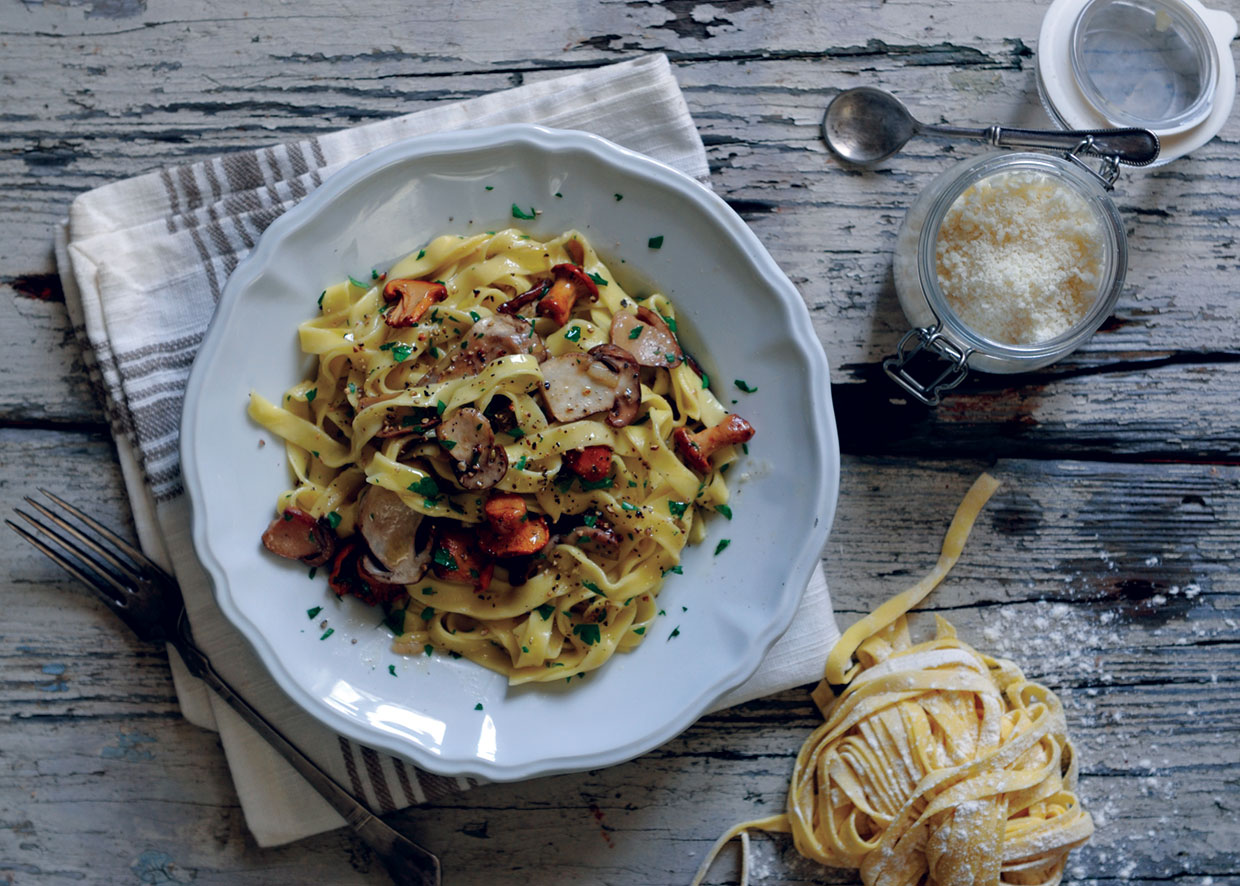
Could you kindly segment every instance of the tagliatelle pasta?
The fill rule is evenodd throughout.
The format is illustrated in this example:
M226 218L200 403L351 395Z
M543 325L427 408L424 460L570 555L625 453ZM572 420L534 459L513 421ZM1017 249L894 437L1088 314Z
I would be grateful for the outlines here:
M249 415L285 440L295 485L279 497L276 520L263 540L273 551L327 567L334 590L384 605L400 652L463 655L520 683L562 679L594 670L614 654L638 646L658 613L656 596L666 573L677 570L684 545L703 538L702 509L728 508L724 471L737 455L729 432L745 422L728 412L708 388L709 381L679 346L674 306L660 293L627 293L580 233L572 231L544 242L513 229L467 237L441 236L383 273L332 285L320 295L320 313L299 328L301 351L318 358L314 376L288 390L278 404L252 393Z
M798 752L785 813L735 826L716 843L693 884L700 883L718 850L739 833L746 853L749 829L791 833L799 854L828 866L858 869L866 886L921 884L928 886L1053 886L1061 881L1069 851L1089 840L1094 825L1075 794L1078 765L1059 700L1048 688L1027 680L1015 663L988 657L958 639L952 626L939 617L934 640L913 645L904 614L938 583L958 557L978 512L999 484L984 474L966 496L946 537L938 566L924 581L880 607L843 637L830 656L826 679L840 674L849 683L836 698L826 680L813 694L825 719ZM855 650L859 664L844 672Z

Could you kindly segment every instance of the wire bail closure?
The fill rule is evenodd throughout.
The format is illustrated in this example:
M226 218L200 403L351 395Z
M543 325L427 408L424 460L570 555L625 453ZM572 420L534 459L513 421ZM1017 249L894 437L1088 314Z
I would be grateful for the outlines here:
M1100 168L1096 170L1084 162L1080 155L1090 150L1094 144L1094 136L1086 135L1075 147L1064 155L1067 160L1090 174L1100 182L1105 191L1111 191L1119 177L1120 169L1120 161L1118 155L1107 155L1102 157Z
M922 327L911 329L901 338L895 355L884 360L883 369L889 377L924 405L931 406L939 405L944 394L957 387L967 377L969 370L967 361L973 349L959 347L942 334L941 323L933 327ZM909 372L909 364L922 352L930 353L940 361L948 364L932 381L925 383L919 381Z

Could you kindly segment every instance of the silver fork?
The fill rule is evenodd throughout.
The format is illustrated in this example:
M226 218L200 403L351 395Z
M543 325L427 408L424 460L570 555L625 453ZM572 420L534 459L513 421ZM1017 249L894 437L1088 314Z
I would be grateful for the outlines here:
M53 526L18 508L15 512L47 537L48 541L6 518L6 524L60 566L84 583L144 641L171 643L180 654L190 672L206 682L258 732L343 816L351 828L379 856L397 886L439 886L441 880L440 862L435 855L395 831L350 794L306 756L228 685L193 641L181 591L175 580L115 533L47 490L39 490L60 509L81 523L77 526L44 504L28 496L23 499Z

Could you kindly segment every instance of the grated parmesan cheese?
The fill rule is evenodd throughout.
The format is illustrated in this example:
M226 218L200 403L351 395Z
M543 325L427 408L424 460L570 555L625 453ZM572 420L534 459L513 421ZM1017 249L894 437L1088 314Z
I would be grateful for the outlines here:
M1069 330L1085 316L1098 296L1104 270L1105 234L1099 219L1082 195L1039 170L999 172L972 185L960 195L946 213L938 233L936 256L939 285L951 308L967 326L996 341L1008 344L1030 344L1047 341Z

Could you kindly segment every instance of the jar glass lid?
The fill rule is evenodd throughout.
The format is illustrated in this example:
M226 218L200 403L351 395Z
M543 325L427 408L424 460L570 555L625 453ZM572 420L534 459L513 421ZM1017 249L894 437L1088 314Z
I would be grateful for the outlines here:
M1113 124L1163 130L1194 125L1209 115L1219 73L1219 62L1213 39L1197 15L1178 0L1090 0L1077 17L1071 40L1071 63L1076 80L1087 97Z
M1205 7L1200 0L1052 0L1043 18L1036 51L1037 91L1050 118L1062 128L1083 130L1133 126L1152 130L1160 137L1161 149L1156 165L1163 165L1205 144L1219 132L1230 114L1236 93L1236 67L1228 44L1237 34L1237 22L1228 12Z

